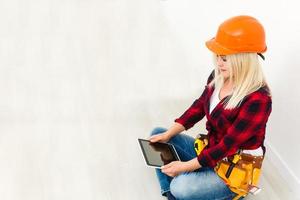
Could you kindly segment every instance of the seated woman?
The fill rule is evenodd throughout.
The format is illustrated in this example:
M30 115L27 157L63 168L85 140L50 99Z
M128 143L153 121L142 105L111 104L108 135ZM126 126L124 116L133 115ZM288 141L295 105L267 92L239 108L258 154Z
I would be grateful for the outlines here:
M168 142L174 145L178 153L181 160L163 166L161 170L157 169L157 174L161 188L161 193L169 199L192 200L204 200L231 199L236 196L214 170L215 166L222 160L236 153L239 149L248 150L248 153L252 153L256 155L262 155L264 147L265 132L266 126L272 107L272 103L270 91L263 74L259 61L259 56L265 59L261 53L266 52L265 35L264 28L257 19L249 16L236 16L225 21L219 27L216 37L206 42L206 46L213 52L215 60L215 68L209 77L202 95L197 99L193 103L180 117L176 119L174 125L170 129L160 128L155 128L152 132L150 138L151 142ZM206 128L208 132L208 146L197 156L194 147L194 138L180 133L188 129L201 120L205 115L207 119Z

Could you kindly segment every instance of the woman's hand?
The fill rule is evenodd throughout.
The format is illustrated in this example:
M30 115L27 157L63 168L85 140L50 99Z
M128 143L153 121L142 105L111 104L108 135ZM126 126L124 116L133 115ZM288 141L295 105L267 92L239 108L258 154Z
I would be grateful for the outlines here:
M166 131L162 133L155 135L154 135L149 138L150 142L154 143L155 142L167 142L174 136L185 130L185 127L182 125L176 122L173 126Z
M177 176L179 174L186 171L186 167L185 162L178 161L174 161L170 163L161 167L161 171L167 175L171 177Z
M169 137L167 133L168 132L163 132L163 133L155 135L154 135L149 138L150 142L154 143L157 142L164 142L164 143L168 142L170 138Z
M187 172L191 172L197 169L201 168L201 166L196 158L193 159L185 162L179 161L174 161L166 165L161 167L161 171L167 175L173 177L179 175L180 173Z

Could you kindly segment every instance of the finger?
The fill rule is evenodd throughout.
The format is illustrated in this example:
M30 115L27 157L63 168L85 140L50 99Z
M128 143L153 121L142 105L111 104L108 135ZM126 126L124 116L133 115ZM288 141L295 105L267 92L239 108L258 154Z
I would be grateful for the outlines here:
M172 165L173 167L173 162L170 163L161 167L162 169L166 169L171 167Z
M156 140L154 137L153 138L149 138L150 143L151 142L155 142Z
M151 139L150 140L151 143L155 143L159 141L159 139L155 138Z
M155 142L159 141L160 137L159 139L159 136L155 135L153 136L152 136L149 138L150 142Z
M167 169L168 170L162 170L163 173L171 177L174 177L175 175L171 170Z
M150 140L154 138L155 137L157 136L153 135L148 138Z
M165 169L165 168L161 170L162 172L166 174L170 174L172 171L169 169Z

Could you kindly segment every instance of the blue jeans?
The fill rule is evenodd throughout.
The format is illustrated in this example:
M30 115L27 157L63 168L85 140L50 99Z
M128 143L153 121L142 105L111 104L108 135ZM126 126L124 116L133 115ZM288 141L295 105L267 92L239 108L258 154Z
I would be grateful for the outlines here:
M232 199L235 195L226 185L223 181L215 172L213 168L207 167L203 167L193 172L187 172L180 174L174 178L170 177L163 173L162 173L160 169L156 169L156 173L160 184L162 196L166 192L170 191L176 199L181 200L227 200ZM196 153L194 149L194 138L184 134L178 134L170 139L168 143L173 144L179 156L182 161L187 161L192 159L196 157ZM168 129L157 127L150 133L153 135L161 133L166 131Z

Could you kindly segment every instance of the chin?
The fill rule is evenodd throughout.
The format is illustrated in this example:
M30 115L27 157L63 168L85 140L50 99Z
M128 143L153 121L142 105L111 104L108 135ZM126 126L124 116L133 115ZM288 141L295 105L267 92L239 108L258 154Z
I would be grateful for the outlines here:
M222 74L222 75L224 79L228 79L229 77L230 76L226 74Z

